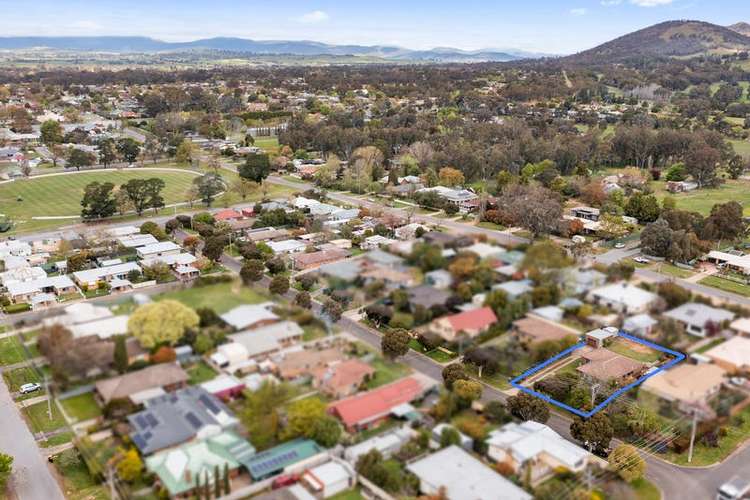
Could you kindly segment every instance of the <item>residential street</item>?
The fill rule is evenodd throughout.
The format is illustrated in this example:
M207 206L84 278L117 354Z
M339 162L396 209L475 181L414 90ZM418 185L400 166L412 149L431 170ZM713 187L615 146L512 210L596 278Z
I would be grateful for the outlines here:
M41 454L36 442L10 395L6 386L3 382L0 386L0 420L4 429L0 433L0 450L14 457L13 472L10 485L19 500L33 499L56 500L65 498L51 470L52 465L48 463Z

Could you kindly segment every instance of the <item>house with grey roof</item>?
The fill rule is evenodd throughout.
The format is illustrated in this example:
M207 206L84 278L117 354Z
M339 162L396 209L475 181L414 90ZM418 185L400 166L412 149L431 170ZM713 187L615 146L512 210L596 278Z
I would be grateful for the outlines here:
M491 288L494 290L500 290L504 291L510 300L514 300L526 294L531 292L533 288L531 280L519 280L517 281L511 281L496 285Z
M197 439L206 439L220 434L226 430L232 430L239 426L239 421L228 408L217 398L200 387L192 386L173 393L167 394L148 400L145 409L128 417L128 421L132 429L130 436L132 441L144 456Z
M699 337L704 337L709 334L711 329L717 330L721 328L724 323L732 321L735 317L735 314L727 310L713 307L700 303L687 303L664 313L664 316L673 319L684 326L687 333Z
M446 270L442 269L431 271L424 275L424 279L425 283L434 287L438 289L449 289L453 282L453 278L450 272Z
M274 306L273 301L259 304L244 304L236 307L225 313L220 316L223 321L238 331L270 324L279 320L279 317L271 310Z
M406 290L411 308L414 309L419 306L429 310L433 307L445 305L452 295L450 292L438 289L428 285L420 285Z

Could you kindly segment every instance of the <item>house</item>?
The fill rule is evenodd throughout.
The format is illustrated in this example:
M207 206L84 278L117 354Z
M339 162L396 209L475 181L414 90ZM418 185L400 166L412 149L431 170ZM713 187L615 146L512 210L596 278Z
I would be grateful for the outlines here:
M138 405L149 397L156 395L162 395L166 392L175 390L185 386L189 379L188 375L177 363L161 363L115 377L95 382L95 392L100 401L105 405L114 400L129 399Z
M89 302L79 302L63 308L63 313L49 318L45 318L42 322L45 327L50 327L57 324L65 327L69 327L76 324L81 324L103 319L106 319L114 316L114 314L109 308L102 306L98 306Z
M562 437L548 426L534 421L527 421L520 423L509 423L498 429L491 432L486 442L487 446L487 454L493 461L509 465L518 477L525 477L530 474L531 483L536 484L557 473L562 469L575 473L580 473L595 459L592 454Z
M15 303L26 302L31 302L35 296L43 294L47 295L47 298L51 298L51 295L58 296L75 293L78 291L74 283L66 275L41 278L30 281L11 283L6 285L7 294L11 301Z
M464 251L471 252L477 255L481 259L491 259L496 258L504 254L507 251L502 247L481 242L478 242L466 248L465 247Z
M517 320L513 324L514 332L518 339L527 345L533 345L548 341L561 341L571 337L578 338L579 332L567 326L544 319L540 317L530 316Z
M750 274L750 255L746 255L736 251L731 253L718 251L710 251L706 258L706 260L715 264L722 268L737 272L746 275Z
M535 308L528 312L528 316L540 318L557 324L561 323L564 320L565 310L558 306L551 305Z
M303 466L308 462L316 462L316 458L320 457L326 451L314 441L300 438L290 441L256 454L248 460L244 464L250 475L254 481L259 481L281 473L292 467L298 468Z
M291 380L306 375L311 375L313 370L325 367L338 362L344 358L344 354L337 348L322 349L324 350L308 349L302 350L285 354L283 359L277 363L277 368L280 378L287 380Z
M419 491L425 495L438 495L443 490L446 497L453 500L532 500L533 497L510 481L494 471L460 447L452 445L426 457L415 461L407 465L407 470L419 478Z
M453 282L453 278L450 272L442 269L431 271L425 274L424 279L425 283L434 287L441 290L445 290L450 288Z
M708 363L694 364L682 363L674 367L663 371L647 379L642 386L642 390L653 394L667 401L690 405L703 405L715 394L719 391L725 380L726 372L721 366Z
M47 277L47 272L41 267L36 267L25 266L21 267L15 267L0 273L0 285L7 286L14 283L34 281L43 279Z
M271 248L275 255L280 255L289 254L297 252L303 252L307 248L307 244L301 241L297 240L290 240L274 241L270 241L266 244Z
M241 395L245 388L245 384L237 378L231 375L221 374L213 379L199 385L207 392L223 400L233 399Z
M746 337L750 337L750 318L739 318L732 322L729 326L730 329L738 334Z
M345 463L338 461L331 461L324 464L309 469L303 473L301 480L314 494L320 498L328 498L350 489L355 485L357 474L351 466Z
M199 387L192 386L148 400L144 410L127 417L132 430L130 436L131 440L144 456L197 439L206 439L218 435L227 430L233 430L240 422L219 399Z
M126 235L116 237L116 241L123 247L129 249L142 247L157 244L160 242L151 234L128 234Z
M238 306L225 313L220 316L222 320L237 331L268 325L274 323L280 319L271 309L276 305L272 302L257 304L246 304Z
M4 241L0 241L0 260L10 256L19 257L27 257L32 255L32 246L26 241L8 239Z
M75 272L73 274L74 280L82 287L89 289L96 289L100 281L110 282L115 279L126 280L130 272L136 272L139 274L142 272L141 267L136 262L126 262L126 263L105 267L97 268Z
M229 335L228 338L234 343L240 344L244 346L247 358L252 359L262 355L267 355L289 346L302 339L304 332L300 326L296 323L291 321L283 321L251 330Z
M627 317L623 323L623 330L637 336L646 337L651 335L654 327L658 324L658 321L646 313Z
M409 288L406 291L411 309L413 310L417 307L421 307L427 310L429 310L434 307L440 307L444 306L452 296L450 292L427 285L420 285L420 286Z
M594 269L581 270L577 268L569 270L563 270L560 277L561 285L570 295L581 295L586 294L595 288L603 286L606 282L606 275Z
M630 315L646 312L659 303L659 297L655 294L626 282L607 285L593 290L588 294L588 300L592 302L609 308L619 313Z
M395 229L394 231L394 235L397 239L405 241L415 239L420 231L424 233L429 229L421 224L417 223L410 223Z
M465 213L471 212L477 208L479 204L479 197L472 191L465 189L454 189L441 186L435 186L437 187L425 188L420 189L416 192L435 192L444 200L458 208L460 212Z
M423 397L437 385L434 380L418 375L412 375L375 389L334 402L329 407L329 412L340 420L349 431L361 430L372 427L388 417L394 409L406 403L410 403Z
M724 309L715 308L701 303L687 303L662 314L665 316L673 319L684 326L687 333L699 337L704 337L708 335L717 333L725 323L728 323L734 319L735 314Z
M219 345L214 353L210 357L211 362L218 367L222 369L226 369L229 372L233 372L237 370L241 364L248 360L249 356L247 351L242 344L235 342L229 342L224 344Z
M172 241L165 241L143 246L136 248L136 252L139 259L151 259L159 257L163 257L173 255L178 255L181 251L181 247Z
M377 435L359 443L346 448L344 452L344 458L350 465L356 465L358 458L372 450L378 450L384 458L388 459L415 436L415 432L407 425L404 425Z
M500 290L506 293L509 300L514 301L526 294L530 293L533 289L533 282L530 280L518 280L516 281L510 281L492 286L492 290Z
M576 218L595 222L599 221L600 217L600 210L596 208L585 206L580 206L571 209L571 215Z
M101 339L107 339L119 335L126 335L128 331L128 327L129 315L121 315L117 316L113 316L81 323L78 323L68 326L68 328L75 339L96 335Z
M207 479L213 490L213 484L217 479L214 475L216 468L223 476L225 468L229 471L231 479L239 475L243 463L247 461L255 454L255 450L251 444L232 431L225 431L217 435L194 442L190 442L172 449L164 450L146 458L145 463L146 469L157 477L159 482L169 493L170 497L179 497L192 498L198 478L204 485Z
M312 370L312 385L322 393L335 399L339 399L350 396L358 392L362 384L374 376L375 370L372 366L357 359L352 359L317 368Z
M378 235L374 235L372 236L366 237L360 245L361 250L371 250L378 249L382 246L387 246L395 242L395 240Z
M606 341L617 336L619 332L615 327L605 327L594 330L588 332L584 335L584 339L587 345L595 349L599 349L604 347Z
M471 310L448 316L445 316L432 321L429 327L430 331L440 336L449 342L455 341L462 333L471 338L475 337L489 329L491 325L497 322L497 318L493 310L489 307L482 307L482 308Z
M347 257L351 254L348 251L336 248L324 250L308 253L302 253L296 254L291 257L293 268L298 271L316 268L322 265L338 261Z
M242 219L244 218L244 215L239 211L232 209L226 209L218 212L213 215L216 221L232 221Z
M588 362L576 368L576 370L594 380L602 382L607 382L614 380L620 382L627 378L638 376L645 368L644 364L613 352L603 348L599 348L582 354L580 357Z
M176 269L182 266L189 266L198 260L195 256L189 253L170 253L169 255L157 256L153 256L145 258L141 261L141 266L148 267L158 264L163 264L168 266L173 269Z
M713 360L713 362L730 373L747 373L750 369L750 339L745 337L736 336L706 351L703 355Z
M290 231L286 229L264 228L255 228L247 231L246 230L245 237L248 241L256 243L264 241L271 241L286 237L290 235Z

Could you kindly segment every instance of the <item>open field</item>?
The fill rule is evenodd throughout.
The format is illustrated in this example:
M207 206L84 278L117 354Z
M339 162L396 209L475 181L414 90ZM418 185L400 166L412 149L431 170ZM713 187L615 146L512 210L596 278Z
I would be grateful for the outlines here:
M241 286L238 281L231 283L221 283L207 286L193 287L163 294L154 297L155 300L163 300L167 299L176 300L194 309L205 307L213 308L217 313L222 314L239 305L264 302L268 298L255 291L247 287Z
M745 215L750 215L750 181L742 180L728 180L718 188L706 189L701 189L686 193L674 194L670 194L664 189L665 183L660 181L651 183L656 195L660 198L666 195L671 196L676 202L677 208L690 211L698 212L704 215L708 215L712 207L718 203L724 203L730 201L737 201L743 206ZM747 151L750 152L750 146Z
M731 143L736 153L746 158L750 158L750 141L744 140L730 140L729 142Z

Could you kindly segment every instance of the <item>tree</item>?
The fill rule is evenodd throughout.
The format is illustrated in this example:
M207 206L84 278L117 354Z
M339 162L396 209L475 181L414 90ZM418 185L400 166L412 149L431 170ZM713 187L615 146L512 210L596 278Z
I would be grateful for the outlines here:
M187 330L199 326L200 319L194 310L174 300L165 300L143 305L134 311L128 322L128 329L145 348L152 348L159 344L173 345L184 335Z
M14 459L12 456L2 453L0 453L0 492L4 492L7 485L8 480L12 473L12 466Z
M167 363L173 363L176 359L176 351L172 347L164 345L159 347L149 358L152 363L156 364Z
M734 155L727 163L726 169L732 179L736 180L741 176L748 167L748 162L738 155Z
M443 368L442 372L442 376L445 387L449 390L453 390L453 387L456 382L460 380L469 380L469 377L466 373L463 366L459 363L452 363Z
M217 235L215 236L211 236L205 239L204 245L202 251L203 256L215 263L220 261L223 255L224 250L228 244L228 238L224 235Z
M224 466L223 477L224 491L224 495L229 495L231 492L231 487L229 467L227 462L225 462Z
M703 239L715 241L724 240L728 240L732 241L744 235L746 231L746 227L743 218L743 208L737 201L731 201L721 204L715 204L705 222L702 235Z
M438 175L439 180L441 185L449 187L462 186L465 182L464 174L459 170L452 167L444 167L439 170Z
M342 434L342 428L339 422L333 417L327 415L316 420L313 424L311 431L307 437L312 439L325 448L333 448L339 441Z
M137 141L132 138L127 137L125 138L121 138L117 143L117 150L122 157L124 161L128 163L132 163L136 162L140 153L140 147Z
M90 166L94 164L96 160L95 154L76 148L71 148L68 154L67 162L67 166L75 168L79 170L83 167Z
M558 194L540 186L510 185L503 192L503 197L505 204L505 209L515 223L531 231L534 237L544 234L552 233L558 229L563 213L563 209Z
M305 309L312 309L312 301L310 293L306 291L302 291L297 293L294 304Z
M208 173L193 180L193 182L198 196L207 207L210 207L215 197L224 190L225 186L223 179L220 175L213 173Z
M628 201L625 207L625 214L636 219L642 224L652 222L658 218L660 213L660 209L658 201L654 195L648 195L639 192L634 194Z
M525 270L543 272L556 269L562 269L572 264L571 260L567 255L564 249L550 240L544 240L532 244L527 250L520 267Z
M63 137L64 133L63 128L59 122L55 120L47 120L40 125L40 136L42 143L49 147L55 144L63 143Z
M222 484L220 480L220 469L217 463L214 467L213 477L214 479L214 497L218 499L222 494Z
M660 219L645 227L641 234L641 247L646 254L658 257L666 257L672 245L673 236L673 232L666 220Z
M131 448L123 453L122 457L117 464L117 471L120 478L127 482L132 482L139 478L143 469L143 463L136 448Z
M453 385L453 392L464 406L469 406L472 402L481 398L482 392L482 386L479 382L472 380L457 380Z
M409 344L411 337L407 331L403 329L395 329L387 331L382 337L381 342L382 354L387 358L392 359L405 355L409 350Z
M271 170L269 158L267 154L252 154L247 156L244 164L239 167L238 172L241 178L260 184L267 178Z
M287 293L290 287L289 278L282 275L274 276L269 285L269 291L274 294L279 295L283 295Z
M191 141L185 138L179 145L176 150L175 154L175 158L177 163L184 164L188 164L192 163L194 151L194 147Z
M614 429L608 416L603 411L595 414L590 418L586 420L577 417L570 426L570 432L572 437L587 447L590 452L602 455L608 447L611 440L614 435Z
M700 188L714 185L717 180L717 165L721 159L721 155L719 151L709 145L703 140L698 140L688 150L685 160L686 172L691 175Z
M263 277L265 266L261 260L256 259L253 259L245 261L240 271L240 276L244 284L248 286L253 283L259 281Z
M646 462L634 446L627 444L620 444L608 455L609 469L615 472L625 481L630 482L640 479L644 476L646 469Z
M85 186L81 204L82 208L81 213L81 217L86 220L100 219L110 217L115 214L117 207L115 199L113 195L114 184L110 182L92 182Z
M121 190L125 192L128 198L131 202L138 215L142 215L143 211L148 208L152 208L157 209L163 207L165 203L161 193L165 186L164 180L157 178L144 179L140 178L130 180L121 186Z
M533 420L543 424L549 419L550 413L549 409L543 401L531 395L521 391L519 394L509 397L506 402L506 406L509 412L514 416L525 421Z
M493 423L500 424L507 422L510 418L507 413L505 406L502 402L498 401L490 401L484 405L483 413L489 421Z
M340 304L332 299L328 299L323 306L323 311L325 315L329 318L332 323L337 323L341 318L343 312Z
M116 369L119 373L123 373L127 370L129 362L128 361L128 356L126 342L126 337L122 335L118 335L115 339L114 361L114 365Z
M668 308L672 309L684 304L692 300L692 293L686 289L674 283L665 281L659 284L657 291L660 296L664 299Z
M456 429L450 426L445 426L442 431L440 437L440 447L445 448L454 445L460 445L461 441L460 435Z
M247 197L258 189L258 185L254 182L240 177L233 181L231 185L231 191L239 195L242 200L245 201Z

